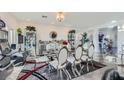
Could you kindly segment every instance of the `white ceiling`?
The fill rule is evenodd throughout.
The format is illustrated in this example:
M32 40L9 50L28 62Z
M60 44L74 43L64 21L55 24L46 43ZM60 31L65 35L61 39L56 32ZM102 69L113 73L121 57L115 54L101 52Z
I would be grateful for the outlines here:
M24 21L24 20L37 22L40 23L50 24L62 26L70 26L78 28L86 29L87 28L93 27L98 25L102 25L107 23L111 23L116 21L117 22L121 20L124 20L124 13L122 12L68 12L64 13L65 17L65 20L62 22L57 22L56 19L56 14L58 13L54 12L14 12L10 14L14 15L18 20ZM42 16L47 16L47 18L42 18Z

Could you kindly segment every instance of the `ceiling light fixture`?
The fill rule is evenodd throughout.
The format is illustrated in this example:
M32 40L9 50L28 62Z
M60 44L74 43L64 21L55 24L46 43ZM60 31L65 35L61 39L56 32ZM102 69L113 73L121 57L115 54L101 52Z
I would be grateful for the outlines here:
M56 18L57 21L62 22L64 19L64 13L62 12L58 12Z

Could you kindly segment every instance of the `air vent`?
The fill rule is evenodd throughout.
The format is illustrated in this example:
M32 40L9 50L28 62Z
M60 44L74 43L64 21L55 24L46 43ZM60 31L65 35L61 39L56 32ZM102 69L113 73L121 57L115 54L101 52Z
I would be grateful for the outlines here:
M42 18L47 18L47 16L46 15L42 15Z

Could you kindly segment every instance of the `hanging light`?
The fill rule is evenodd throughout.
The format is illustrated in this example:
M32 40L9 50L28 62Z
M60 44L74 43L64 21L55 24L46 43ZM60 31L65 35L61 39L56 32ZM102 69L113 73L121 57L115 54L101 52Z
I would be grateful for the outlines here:
M57 21L62 22L64 19L64 13L62 12L58 12L56 17Z

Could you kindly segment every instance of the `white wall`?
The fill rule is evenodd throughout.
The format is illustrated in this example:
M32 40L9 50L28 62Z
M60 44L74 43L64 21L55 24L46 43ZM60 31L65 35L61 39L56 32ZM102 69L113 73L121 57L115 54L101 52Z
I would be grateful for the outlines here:
M121 47L123 44L124 46L124 29L122 24L118 26L121 28L119 29L118 30L118 55L119 53L118 57L120 57Z
M6 30L7 30L9 34L8 39L9 37L8 41L9 39L9 43L17 43L17 41L16 34L14 34L12 38L10 35L14 33L15 33L17 28L18 28L19 25L17 21L13 16L8 14L9 13L4 12L0 12L0 18L5 22L7 27ZM10 30L13 31L11 34Z
M95 46L95 55L98 56L99 52L99 44L98 37L99 31L99 27L96 27L94 28L93 28L89 30L87 30L87 32L89 37L89 39L92 34L93 36L93 42ZM114 28L114 31L112 27L111 29L109 29L104 31L103 30L104 34L108 35L106 34L110 35L110 39L111 38L115 41L114 46L116 47L118 43L117 41L116 43L117 39L116 37L115 39L115 34L117 34L117 29L116 32ZM101 28L107 28L107 26L105 27L100 27ZM121 37L120 41L122 39ZM113 34L114 34L114 35L113 36ZM123 34L123 36L124 36L124 35Z
M118 52L121 51L121 45L124 45L124 31L120 31L122 32L118 32Z

